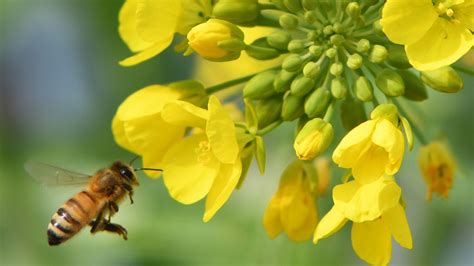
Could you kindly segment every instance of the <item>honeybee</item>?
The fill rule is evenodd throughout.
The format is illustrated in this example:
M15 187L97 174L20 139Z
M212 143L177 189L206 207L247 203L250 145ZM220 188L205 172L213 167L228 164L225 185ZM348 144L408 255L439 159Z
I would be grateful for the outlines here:
M25 167L26 171L36 180L48 186L67 185L77 185L81 184L86 185L84 190L76 194L62 205L52 217L47 229L48 244L51 246L60 244L71 238L87 225L91 226L91 234L104 231L115 233L127 240L127 230L122 226L111 222L111 217L119 211L118 205L127 195L133 205L133 188L139 184L136 174L137 170L152 170L161 171L161 169L155 169L145 168L135 169L130 165L116 160L109 168L101 169L91 176L70 171L50 165L34 162L26 162Z

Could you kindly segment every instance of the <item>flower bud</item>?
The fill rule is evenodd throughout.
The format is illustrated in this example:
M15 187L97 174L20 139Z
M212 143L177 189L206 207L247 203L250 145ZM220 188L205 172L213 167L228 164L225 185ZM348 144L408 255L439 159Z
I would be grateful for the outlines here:
M357 44L356 50L361 53L365 53L365 52L369 51L371 46L370 41L369 41L366 39L360 39L358 43Z
M405 91L405 85L400 75L393 70L389 69L385 69L377 73L376 79L375 81L378 88L386 95L391 97L395 97L403 95Z
M245 48L245 44L243 42L244 34L238 27L233 24L223 20L211 19L206 22L193 27L187 36L189 46L200 55L204 58L213 61L229 61L237 59L240 55L241 51Z
M316 13L317 12L311 11L307 11L306 13L305 11L304 18L306 22L311 24L317 21L318 19Z
M251 45L247 45L245 49L246 52L249 56L254 58L258 60L266 60L273 59L281 55L280 51L276 49L269 46L265 37L255 40Z
M331 124L326 122L320 118L315 118L306 123L295 139L294 146L297 155L300 160L311 160L318 156L326 150L332 141L334 135L333 128Z
M354 89L356 97L360 100L364 102L372 101L373 99L373 88L371 82L364 76L359 76L356 80L354 85Z
M323 47L322 47L318 45L313 45L309 47L309 51L313 56L318 57L322 54L323 50Z
M313 88L315 84L314 80L303 76L301 73L292 83L290 88L293 95L299 96L301 97L309 93Z
M276 31L267 36L267 41L270 46L276 48L280 50L286 50L290 41L291 41L291 36L288 32L284 31Z
M292 12L292 13L296 13L302 10L301 0L283 0L283 2L288 10Z
M309 118L313 118L322 116L326 111L330 103L331 99L331 95L330 91L323 87L321 87L317 89L306 98L304 106L304 110L306 114Z
M302 5L304 9L308 10L312 10L316 8L318 3L318 1L316 0L302 0Z
M348 90L346 82L344 78L339 78L336 78L331 81L331 92L334 98L339 99L344 99L346 96Z
M305 47L304 41L302 40L293 40L289 42L288 46L288 50L290 53L294 53L298 54L304 51Z
M337 50L334 48L330 48L326 50L326 56L331 59L335 57L337 54Z
M398 110L396 106L392 104L380 104L372 111L370 116L372 120L373 119L383 118L388 120L395 124L396 126L398 123Z
M373 62L374 63L382 63L388 56L388 52L386 48L384 46L380 45L374 45L372 48L372 49L369 54L369 61Z
M316 63L311 61L306 64L303 69L303 73L305 77L315 79L317 76L320 72L320 65Z
M336 46L341 46L345 40L344 36L339 34L335 34L330 37L330 39L331 43Z
M285 14L279 17L279 23L281 26L283 28L287 30L291 30L295 29L298 25L298 18L293 15L289 14Z
M328 25L323 28L323 33L325 36L329 36L333 34L334 32L333 26L332 25Z
M351 130L363 122L367 121L367 115L363 103L359 101L348 98L341 103L341 120L342 124L346 130L350 131Z
M340 22L335 22L333 25L334 32L337 33L343 33L345 28Z
M259 128L263 128L274 122L280 118L282 107L282 96L277 96L266 99L263 99L257 102L256 106L256 110L258 121Z
M275 92L284 92L288 90L289 89L292 82L297 73L295 72L289 72L285 70L281 70L276 77L273 84Z
M462 79L454 69L448 66L446 66L435 70L429 71L423 71L421 74L421 78L424 83L434 89L441 92L450 93L455 93L463 89L464 84Z
M260 73L251 79L245 86L243 90L243 95L245 98L256 99L262 99L267 98L272 96L277 93L273 88L273 82L277 74L273 71L266 71L261 73Z
M423 82L412 72L405 70L400 70L398 72L402 78L405 84L405 90L404 97L413 101L422 101L427 99L428 97L427 90Z
M347 63L346 63L349 68L354 70L358 69L362 66L363 62L363 57L356 53L351 55L348 58Z
M346 7L346 13L351 17L356 17L360 16L360 5L356 2L350 2Z
M237 24L246 24L255 21L259 13L258 4L258 0L220 0L214 5L213 10L213 15L215 18L225 20Z
M404 47L400 45L395 45L393 44L388 46L388 63L393 66L400 69L407 69L411 67L411 65L408 60Z
M333 63L330 67L330 73L335 76L339 76L343 73L344 67L342 64L343 63L335 62L337 63Z
M292 54L288 56L283 60L282 67L283 69L289 72L295 72L300 70L302 66L303 62L303 61L300 56L299 56L295 54Z
M282 113L281 115L284 121L291 121L303 115L304 113L304 98L293 95L290 93L284 97L282 109Z

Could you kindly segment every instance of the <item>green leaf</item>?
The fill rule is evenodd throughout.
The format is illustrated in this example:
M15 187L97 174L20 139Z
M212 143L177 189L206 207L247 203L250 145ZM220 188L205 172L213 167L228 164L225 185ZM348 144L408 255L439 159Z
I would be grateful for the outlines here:
M400 119L402 123L406 137L408 142L408 146L410 151L413 149L414 143L414 139L413 132L411 126L409 122L405 117L401 116L400 115Z
M258 120L254 105L251 100L245 99L244 98L245 108L245 117L249 132L252 134L256 134L256 133L258 129Z
M266 158L264 141L262 137L260 136L256 136L255 141L255 153L259 170L261 175L263 175L265 171L265 164Z

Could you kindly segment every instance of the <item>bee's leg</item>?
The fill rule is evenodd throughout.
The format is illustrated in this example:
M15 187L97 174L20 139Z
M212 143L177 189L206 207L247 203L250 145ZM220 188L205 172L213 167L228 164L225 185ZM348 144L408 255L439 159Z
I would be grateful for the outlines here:
M116 203L112 201L108 202L108 222L110 222L111 218L114 214L118 212L119 208L117 204L118 203Z
M104 217L104 211L102 210L98 215L95 220L90 222L89 225L92 227L90 231L91 233L95 233L103 230L104 226L105 228L106 221Z
M129 198L130 198L131 204L135 203L134 202L132 197L133 195L133 187L131 185L125 184L124 183L124 188L127 190Z
M110 223L106 223L104 228L102 229L105 231L106 231L110 232L115 233L121 236L126 240L128 239L127 234L127 230L122 226L118 224Z

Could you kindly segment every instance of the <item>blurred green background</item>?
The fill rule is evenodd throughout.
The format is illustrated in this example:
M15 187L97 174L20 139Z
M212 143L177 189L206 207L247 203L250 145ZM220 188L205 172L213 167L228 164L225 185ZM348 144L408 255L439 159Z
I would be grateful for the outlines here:
M125 241L114 235L102 233L92 236L85 230L64 245L53 247L47 246L46 229L51 216L62 203L78 190L71 188L45 188L32 181L23 170L23 163L30 158L86 173L92 173L117 159L128 160L134 157L114 144L109 125L115 110L124 98L135 90L152 83L164 83L189 77L193 74L194 58L184 58L169 52L132 68L121 67L116 63L130 54L117 33L117 14L123 1L65 0L1 0L0 11L0 194L0 265L350 265L364 265L355 255L351 246L349 225L334 236L315 246L310 242L293 243L283 234L275 240L268 239L261 222L266 205L276 189L280 173L294 157L292 147L293 125L286 125L266 137L268 150L267 173L261 177L254 166L243 188L235 193L213 220L206 224L201 221L203 204L184 206L170 198L161 180L151 180L141 175L141 186L136 189L135 205L125 202L113 220L129 229L129 240ZM414 249L409 251L393 245L392 265L474 265L474 209L472 171L471 166L474 161L473 78L465 76L466 85L463 91L453 96L430 91L430 100L415 106L427 135L448 138L462 171L456 178L449 200L434 199L431 203L425 201L425 187L416 164L416 150L408 154L398 176L407 206L407 214L414 238ZM321 217L330 207L332 202L330 195L317 200ZM339 177L333 176L332 185L339 183Z

